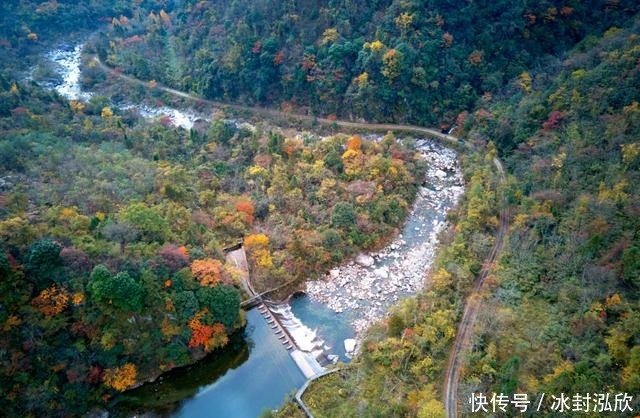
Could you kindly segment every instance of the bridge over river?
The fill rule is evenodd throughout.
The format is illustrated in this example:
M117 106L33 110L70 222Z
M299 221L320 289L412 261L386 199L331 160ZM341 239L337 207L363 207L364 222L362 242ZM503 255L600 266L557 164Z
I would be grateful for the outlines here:
M282 343L283 347L289 352L292 358L307 380L327 371L319 362L313 352L307 351L301 349L283 322L281 316L280 310L276 304L265 299L265 295L274 291L274 289L261 293L257 293L251 285L249 268L244 248L241 243L225 250L226 256L226 261L237 268L241 273L241 279L243 287L249 298L242 302L241 306L245 309L257 309L268 325L276 336Z

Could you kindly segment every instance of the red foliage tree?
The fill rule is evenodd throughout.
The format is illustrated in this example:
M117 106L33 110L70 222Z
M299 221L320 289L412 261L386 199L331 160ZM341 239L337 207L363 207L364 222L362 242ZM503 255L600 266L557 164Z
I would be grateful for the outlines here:
M183 246L179 247L173 244L168 244L163 247L159 250L159 254L162 258L166 266L173 271L176 271L187 266L189 263L189 254L187 248Z
M552 130L558 127L559 123L565 118L566 114L564 112L553 110L555 111L550 112L550 113L547 120L543 123L543 129L546 131Z

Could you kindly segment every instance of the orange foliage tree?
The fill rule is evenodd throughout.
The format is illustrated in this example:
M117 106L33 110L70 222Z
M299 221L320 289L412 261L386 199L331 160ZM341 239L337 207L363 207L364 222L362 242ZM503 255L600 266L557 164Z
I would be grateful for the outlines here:
M194 277L199 281L201 285L206 286L214 287L222 280L222 263L218 260L207 258L209 259L196 260L191 264L190 269Z
M124 391L132 386L136 383L137 373L137 369L135 365L131 363L127 363L122 366L105 370L104 377L104 381L105 385L121 392Z
M201 346L208 352L215 348L223 346L228 342L228 338L225 332L224 324L216 323L212 325L207 325L202 322L202 317L207 311L206 309L199 312L190 320L188 324L192 334L188 346L189 348L193 348Z
M362 139L359 135L355 135L350 138L349 139L347 143L347 149L349 150L356 151L356 152L361 150L362 143Z
M249 199L244 198L236 203L236 210L241 213L245 214L246 220L248 224L252 224L254 219L255 207Z
M32 304L39 311L46 316L52 316L60 313L65 310L68 305L69 299L68 293L62 288L54 284L50 287L42 291L37 297L33 299Z

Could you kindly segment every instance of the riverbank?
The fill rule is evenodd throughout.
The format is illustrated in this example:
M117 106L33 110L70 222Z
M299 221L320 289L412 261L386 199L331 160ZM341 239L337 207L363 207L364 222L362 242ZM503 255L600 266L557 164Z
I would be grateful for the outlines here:
M308 282L305 290L311 299L325 304L337 314L345 315L355 330L358 339L370 324L384 317L390 307L399 299L416 293L423 288L425 277L433 262L438 243L438 235L446 226L446 214L458 201L464 190L462 175L455 152L432 140L418 140L418 149L428 163L428 169L424 181L401 233L388 245L382 250L368 254L361 254L353 260L333 269L320 280Z

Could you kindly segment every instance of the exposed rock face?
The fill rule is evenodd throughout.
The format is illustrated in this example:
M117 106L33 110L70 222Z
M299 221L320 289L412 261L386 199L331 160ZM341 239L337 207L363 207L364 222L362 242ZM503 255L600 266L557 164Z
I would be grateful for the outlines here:
M347 187L347 191L354 196L363 196L367 199L371 199L374 194L376 190L376 182L371 181L356 180L358 181L351 181Z
M335 312L347 315L355 329L358 336L373 322L385 316L390 306L400 298L414 294L423 287L426 274L432 265L437 245L438 234L446 227L445 215L457 202L464 190L462 177L455 153L434 141L424 140L418 142L419 149L427 161L429 166L425 179L425 187L421 187L414 206L400 235L384 249L376 253L360 254L352 261L333 269L321 280L308 282L307 291L310 298L322 302Z

